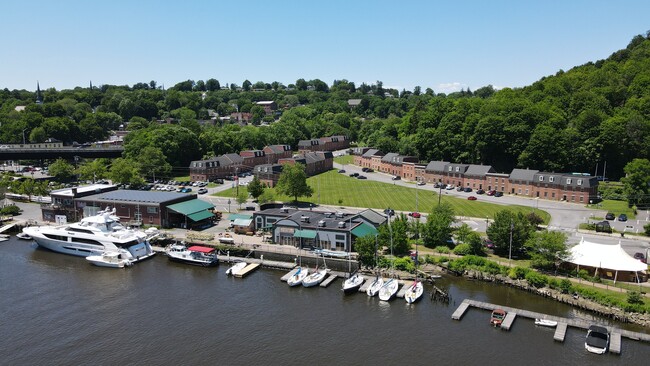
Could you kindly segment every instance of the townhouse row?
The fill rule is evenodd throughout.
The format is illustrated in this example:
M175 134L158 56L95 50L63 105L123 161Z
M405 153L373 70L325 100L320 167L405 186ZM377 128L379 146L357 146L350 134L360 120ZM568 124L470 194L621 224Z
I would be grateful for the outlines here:
M441 184L454 187L468 187L474 190L481 189L487 191L492 190L499 191L503 193L552 200L582 203L588 203L596 201L598 197L598 181L596 177L587 174L546 172L528 169L514 169L509 173L498 173L489 165L464 164L441 161L432 161L425 165L419 163L416 157L399 155L394 153L384 153L377 149L362 147L352 149L355 165L400 177L406 180Z

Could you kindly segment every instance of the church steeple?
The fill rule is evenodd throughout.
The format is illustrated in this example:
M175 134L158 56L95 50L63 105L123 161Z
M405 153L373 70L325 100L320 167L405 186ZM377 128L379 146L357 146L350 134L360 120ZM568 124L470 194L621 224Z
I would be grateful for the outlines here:
M40 86L38 80L37 83L36 100L36 104L43 104L43 100L42 95L40 90Z
M90 89L92 92L93 88L92 81L90 81Z

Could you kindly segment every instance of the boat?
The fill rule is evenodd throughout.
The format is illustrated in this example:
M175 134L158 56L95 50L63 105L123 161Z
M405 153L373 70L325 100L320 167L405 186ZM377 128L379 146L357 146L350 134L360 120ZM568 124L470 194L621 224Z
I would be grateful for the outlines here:
M496 309L492 311L492 312L490 320L490 324L494 326L495 327L500 327L507 313L504 310L500 309Z
M359 289L365 280L365 278L359 274L355 273L344 281L342 288L345 294L349 294L354 293L359 291Z
M558 323L559 322L545 319L536 318L534 322L535 325L537 325L549 327L556 327Z
M226 275L234 275L240 271L247 266L247 263L242 261L243 262L237 262L231 266L226 270Z
M229 234L227 233L224 234L226 235L222 235L220 232L218 241L223 244L234 244L235 242L234 238Z
M100 255L107 252L121 253L123 257L134 263L152 257L155 253L152 249L145 233L139 230L128 229L119 222L119 218L115 214L116 210L109 207L92 216L82 218L80 222L56 226L32 226L23 229L23 233L29 235L40 246L59 253L85 257L92 255Z
M9 240L9 235L4 234L0 234L0 242Z
M171 261L207 267L211 266L215 266L218 264L218 260L215 248L196 245L190 246L188 247L184 242L169 245L165 250L168 257Z
M415 262L415 269L416 277L414 281L407 289L404 294L404 298L407 303L411 304L419 300L423 293L423 286L422 282L418 280L418 247L416 241Z
M350 254L346 252L329 250L325 249L314 249L313 252L318 255L333 257L338 258L349 258Z
M102 267L117 268L122 268L133 265L131 261L122 257L122 253L116 252L105 252L98 255L90 255L84 258L94 265Z
M297 271L287 280L287 284L291 287L297 286L302 284L302 281L309 275L309 271L308 268L303 267L299 267Z
M399 288L399 283L396 279L392 278L388 279L380 289L378 293L379 295L380 300L384 301L388 301L392 299L395 295L397 292Z
M432 274L428 277L431 279L440 279L443 277L440 275L436 274Z
M382 277L378 276L377 276L370 286L367 288L366 292L368 296L373 297L378 294L379 291L384 284L384 281Z
M329 271L325 268L326 269L317 270L307 276L303 279L302 284L305 287L311 287L319 285L325 278L326 276Z
M591 325L588 330L585 343L585 347L587 351L592 353L599 354L603 354L607 352L609 345L609 334L608 330L604 327L599 326L595 325Z
M32 237L28 234L24 232L22 232L17 234L16 233L16 237L19 239L24 240L32 240Z

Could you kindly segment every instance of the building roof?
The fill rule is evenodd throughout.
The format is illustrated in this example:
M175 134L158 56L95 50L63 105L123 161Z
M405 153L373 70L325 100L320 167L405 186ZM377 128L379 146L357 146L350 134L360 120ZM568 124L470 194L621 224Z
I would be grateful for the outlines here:
M60 189L51 191L51 195L64 196L74 197L75 195L72 190L76 190L76 196L82 195L85 193L95 192L100 193L110 189L114 191L117 187L116 185L98 184L91 184L91 185Z
M288 145L270 145L265 147L265 149L270 149L273 153L277 154L280 154L286 151L291 151L291 147Z
M338 213L324 211L302 210L291 208L272 208L257 212L254 215L265 216L280 217L284 220L290 220L296 223L302 229L320 230L327 231L333 230L340 231L347 231L356 224L361 222L355 214L336 212ZM344 222L344 228L339 228L339 222ZM318 226L321 221L323 226Z
M318 139L310 139L308 140L300 140L298 144L299 147L308 147L318 145L320 144L320 140Z
M240 219L236 219L233 221L233 225L238 226L243 226L247 227L251 225L252 221L252 219L246 219L238 218Z
M196 198L196 195L182 193L158 191L125 190L116 190L107 192L96 195L90 196L93 200L99 201L114 202L118 201L125 202L149 203L156 204L160 204L165 202L178 200L180 198Z
M378 234L378 230L374 227L370 225L363 223L362 223L358 225L350 232L354 235L358 237L361 237L373 235L373 236Z
M385 154L379 150L377 149L369 149L364 153L363 153L362 157L366 158L370 158L374 156L384 156Z
M598 186L598 182L597 177L583 174L564 174L562 177L562 185L569 187L582 188L589 188Z
M485 176L487 173L494 172L494 169L489 165L482 165L470 164L465 172L466 175L479 176Z
M175 204L169 205L168 208L173 211L180 213L184 215L189 215L201 212L210 209L214 208L214 205L208 202L198 199L191 200Z
M357 106L361 104L362 99L348 99L347 103L348 103L349 106Z
M520 169L513 169L511 173L510 174L509 178L511 181L514 180L526 181L530 182L533 181L534 177L535 174L538 173L538 170Z
M394 161L394 159L398 157L400 155L396 153L386 153L381 160L383 162L390 163Z
M386 222L386 218L384 215L377 212L371 209L366 209L366 210L359 212L358 215L363 218L367 221L371 222L376 227Z
M237 214L231 213L229 214L228 215L228 219L232 221L239 219L252 219L253 216L250 214Z
M271 105L275 103L274 101L259 101L255 103L258 105Z
M203 210L205 211L200 211L195 213L187 214L186 216L191 219L191 220L196 222L210 218L214 217L213 213L207 210Z

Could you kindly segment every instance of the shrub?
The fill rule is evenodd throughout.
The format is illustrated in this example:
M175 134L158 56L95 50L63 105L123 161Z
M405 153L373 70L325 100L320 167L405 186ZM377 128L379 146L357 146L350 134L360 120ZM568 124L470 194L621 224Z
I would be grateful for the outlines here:
M589 273L585 270L583 269L578 271L577 276L585 280L589 280L590 278Z
M572 284L570 280L568 279L563 279L560 281L559 288L561 289L562 293L566 293L564 294L571 292L572 288Z
M649 223L645 225L644 226L645 235L650 236L650 223Z
M508 273L508 276L513 279L523 279L525 278L527 273L531 271L530 269L523 267L517 266L511 268Z
M470 254L471 250L471 248L469 244L467 244L463 243L458 245L453 249L453 253L456 255L465 256Z
M441 254L449 254L451 251L448 247L444 246L439 246L434 248L435 251Z
M21 211L19 207L15 205L10 205L8 206L3 207L5 208L0 209L0 214L2 215L6 215L15 216L19 214L20 214Z
M561 282L554 278L549 278L548 281L548 287L555 290L559 289L560 283Z
M394 264L395 268L399 270L411 272L415 271L415 265L413 261L412 261L410 257L401 257L403 258L398 258L394 260Z
M640 293L636 291L628 291L627 298L627 303L630 304L643 304L644 302L642 298Z
M540 288L545 286L548 282L548 277L535 271L528 271L525 276L525 278L528 282L530 284L536 288Z

